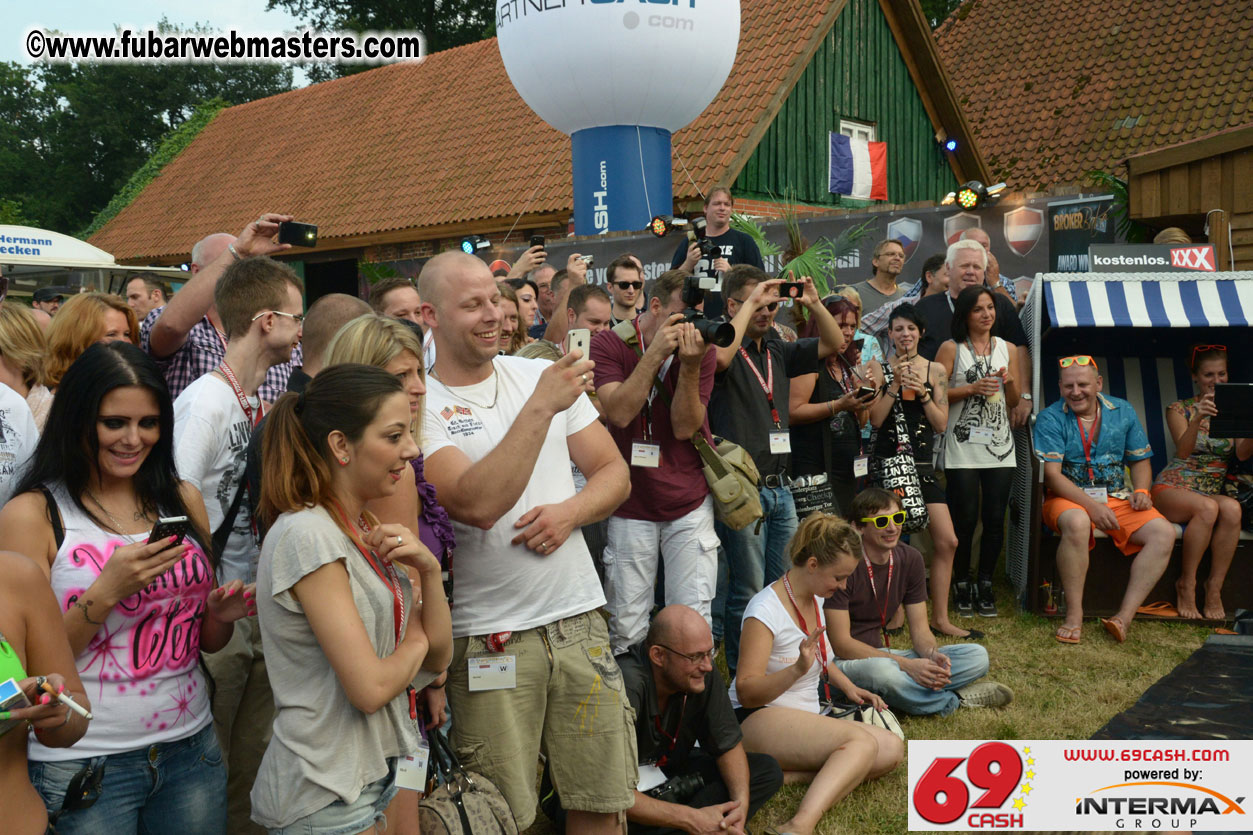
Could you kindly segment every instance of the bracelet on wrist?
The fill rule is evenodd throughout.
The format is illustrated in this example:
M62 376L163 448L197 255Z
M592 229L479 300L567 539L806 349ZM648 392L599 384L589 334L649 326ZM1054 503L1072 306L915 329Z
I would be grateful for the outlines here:
M1145 488L1137 488L1133 490L1133 494L1138 493L1142 493L1146 495L1151 497L1151 494L1149 490Z
M233 257L235 261L243 260L243 256L239 254L234 244L235 243L230 243L227 248L230 253Z

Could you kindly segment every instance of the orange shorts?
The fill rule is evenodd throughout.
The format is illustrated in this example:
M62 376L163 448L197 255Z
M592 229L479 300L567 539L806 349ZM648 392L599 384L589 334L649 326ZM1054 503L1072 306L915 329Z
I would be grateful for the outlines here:
M1129 556L1136 554L1143 546L1129 540L1142 526L1155 519L1166 519L1163 515L1154 508L1142 511L1133 510L1128 500L1110 497L1107 504L1117 517L1119 528L1104 532L1122 553ZM1058 520L1062 513L1071 509L1076 509L1087 515L1087 511L1080 505L1064 498L1050 495L1043 503L1042 514L1045 524L1055 532L1059 531ZM1089 539L1089 551L1095 546L1094 532ZM1093 533L1096 527L1092 526Z

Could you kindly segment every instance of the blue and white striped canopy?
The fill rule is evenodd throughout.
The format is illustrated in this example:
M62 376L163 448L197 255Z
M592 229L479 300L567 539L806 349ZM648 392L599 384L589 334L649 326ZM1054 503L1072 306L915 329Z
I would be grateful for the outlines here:
M1053 274L1045 276L1044 291L1053 327L1170 327L1174 328L1248 326L1253 315L1253 271L1205 275L1166 273Z

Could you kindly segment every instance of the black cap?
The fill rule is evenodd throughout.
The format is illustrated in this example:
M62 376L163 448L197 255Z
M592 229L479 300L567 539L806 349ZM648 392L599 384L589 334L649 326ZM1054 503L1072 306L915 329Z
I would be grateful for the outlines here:
M65 296L70 294L69 288L58 286L46 286L35 290L32 297L35 302L48 302Z

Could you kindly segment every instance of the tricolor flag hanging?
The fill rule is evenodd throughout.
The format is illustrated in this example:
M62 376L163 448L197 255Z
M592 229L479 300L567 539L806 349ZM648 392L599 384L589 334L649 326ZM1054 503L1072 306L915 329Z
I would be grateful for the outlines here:
M830 135L829 166L829 192L858 199L887 200L887 172L886 143L855 139L833 131Z

